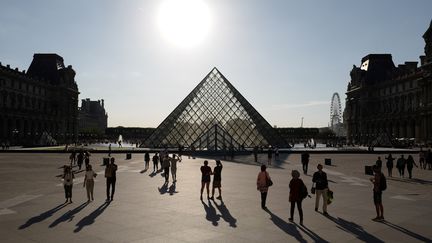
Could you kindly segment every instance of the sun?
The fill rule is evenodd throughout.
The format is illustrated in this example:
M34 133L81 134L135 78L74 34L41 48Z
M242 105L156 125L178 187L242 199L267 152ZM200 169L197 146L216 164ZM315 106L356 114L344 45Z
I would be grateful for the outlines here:
M208 34L210 27L210 12L208 6L201 0L165 0L160 6L157 20L159 29L166 40L178 46L187 48L195 46L202 42Z

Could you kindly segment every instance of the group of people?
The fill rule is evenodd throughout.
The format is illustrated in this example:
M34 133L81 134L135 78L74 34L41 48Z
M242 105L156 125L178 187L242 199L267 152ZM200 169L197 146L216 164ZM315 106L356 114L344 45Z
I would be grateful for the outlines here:
M412 177L412 173L414 166L418 168L419 168L412 155L408 155L407 159L403 154L397 159L397 160L391 156L393 154L389 154L386 158L385 156L386 162L386 166L388 173L388 177L393 177L393 168L396 167L398 171L400 177L403 178L405 177L405 167L407 170L409 179L413 178ZM422 160L422 155L424 155L422 151L420 151L420 169L426 169L424 156ZM381 157L378 157L377 161L376 161L375 165L381 169L382 167L382 162ZM396 165L394 164L394 160L396 160Z
M202 175L201 180L200 200L203 200L202 193L203 195L204 188L205 186L207 193L207 199L210 200L214 200L215 190L217 187L219 194L219 196L215 198L221 200L222 200L221 187L221 179L222 179L221 175L223 166L220 160L216 160L216 167L215 165L213 172L210 166L208 166L208 161L206 160L205 159L203 167L202 165L200 169ZM209 185L211 181L211 175L213 175L212 194L210 197L209 189Z
M293 222L294 216L294 210L296 204L299 214L300 220L300 224L303 224L303 218L302 201L309 195L305 184L300 178L300 174L298 170L293 170L291 174L292 178L289 184L290 192L289 191L290 212L290 216L289 221ZM315 205L315 211L317 211L320 203L320 198L323 197L322 209L324 215L328 216L327 207L328 201L327 197L329 189L327 175L323 170L323 166L319 163L317 167L318 171L313 174L312 181L312 186L311 193L316 194ZM267 210L266 203L267 195L269 188L273 183L269 174L266 170L268 168L263 164L257 178L257 189L261 194L261 205L262 209Z
M161 171L163 171L163 175L165 179L165 183L169 183L169 176L171 170L172 179L173 183L177 183L177 163L182 161L181 155L172 154L171 158L167 150L163 150L163 151L154 154L152 158L153 166L153 173L155 173ZM147 151L144 155L144 163L145 161L144 171L148 171L150 164L150 155ZM159 169L159 161L160 163L160 170Z
M107 201L110 201L114 199L115 188L116 182L116 176L117 166L115 163L115 157L110 157L110 163L106 165L105 171L106 185L106 189ZM72 190L74 182L75 177L75 173L72 168L72 165L65 165L64 168L62 178L64 187L66 202L64 203L72 203ZM94 178L96 178L97 174L93 169L91 163L86 163L86 167L83 185L86 189L88 202L93 201L94 199Z
M7 142L2 142L1 144L2 150L9 150L10 145L9 141L5 141Z
M267 164L270 165L271 165L273 157L273 153L277 162L279 159L279 149L276 145L276 147L272 147L270 144L267 150L267 156L268 160ZM263 147L261 146L262 147L255 146L253 149L254 161L257 162L258 162L258 157L259 149L262 153L263 151Z
M90 163L90 157L91 155L89 151L82 151L82 150L77 153L75 150L73 150L70 155L69 160L70 158L70 166L77 165L80 171L82 168L83 163L85 164L85 168L87 168Z

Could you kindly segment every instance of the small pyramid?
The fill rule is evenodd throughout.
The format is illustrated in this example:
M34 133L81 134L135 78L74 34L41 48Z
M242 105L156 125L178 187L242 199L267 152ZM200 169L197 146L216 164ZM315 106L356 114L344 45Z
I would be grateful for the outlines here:
M201 148L204 149L219 149L222 147L238 146L251 147L259 145L270 145L284 147L286 143L271 126L255 109L219 71L217 68L213 68L208 74L157 128L148 139L144 142L144 146L149 147L174 147L183 146L188 147L198 144L200 140L215 128L220 128L219 136L213 136L209 139L220 139L221 134L228 139L219 141L219 145L213 146L217 141L206 142L209 147L211 143L213 148Z

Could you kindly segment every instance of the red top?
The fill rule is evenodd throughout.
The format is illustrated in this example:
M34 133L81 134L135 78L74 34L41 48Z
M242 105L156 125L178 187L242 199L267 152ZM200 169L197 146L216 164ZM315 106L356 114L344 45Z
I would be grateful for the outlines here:
M302 185L304 184L302 180L298 178L297 179L293 179L290 181L289 188L290 188L289 201L292 202L300 201L301 199L300 193Z

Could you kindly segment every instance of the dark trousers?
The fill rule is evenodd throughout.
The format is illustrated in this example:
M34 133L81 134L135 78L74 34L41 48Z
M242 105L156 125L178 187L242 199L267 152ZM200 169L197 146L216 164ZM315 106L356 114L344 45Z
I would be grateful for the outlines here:
M165 167L164 170L165 181L168 181L169 179L169 167Z
M404 177L405 167L398 167L399 175L403 177Z
M307 174L308 166L308 162L302 162L302 166L304 174Z
M106 189L107 199L109 199L111 194L111 200L112 199L115 192L116 178L111 177L107 177L106 180ZM110 187L112 187L111 193L110 195Z
M65 197L66 199L70 198L71 200L72 196L72 185L64 185L65 195Z
M266 204L267 192L261 192L261 207L264 208L266 207Z
M297 207L299 212L300 220L303 220L302 202L302 201L301 200L294 202L289 202L291 203L290 212L290 218L293 218L295 206L296 203L297 205Z
M412 169L414 168L410 167L407 167L407 169L409 176L410 180L412 177Z

